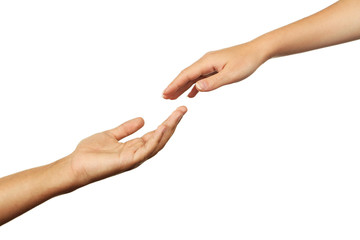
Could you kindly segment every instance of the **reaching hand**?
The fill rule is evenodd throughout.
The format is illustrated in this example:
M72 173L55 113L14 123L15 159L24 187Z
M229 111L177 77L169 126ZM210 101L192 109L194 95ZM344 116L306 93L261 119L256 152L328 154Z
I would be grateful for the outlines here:
M95 181L99 180L133 169L156 154L162 149L174 132L178 124L182 117L187 111L186 107L179 107L175 112L155 130L144 135L143 137L130 140L123 143L118 141L128 136L140 129L144 124L143 118L137 118L126 122L118 127L104 132L98 133L81 141L73 153L61 159L50 164L27 170L6 177L0 178L0 225L5 223L53 197L69 192Z
M188 97L195 97L198 92L200 91L204 92L211 91L225 85L237 82L246 78L252 74L257 68L267 60L267 57L258 44L253 41L244 44L208 53L190 66L182 71L165 90L162 95L166 99L176 99L194 84L196 84L188 95Z
M98 133L81 141L74 152L70 156L72 168L78 184L82 186L98 180L130 170L138 166L156 154L163 148L174 132L178 123L187 110L186 107L180 107L171 114L169 118L165 121L155 130L146 134L140 138L136 138L122 143L118 141L132 134L141 128L144 124L143 118L137 118L130 120L115 128L104 132Z

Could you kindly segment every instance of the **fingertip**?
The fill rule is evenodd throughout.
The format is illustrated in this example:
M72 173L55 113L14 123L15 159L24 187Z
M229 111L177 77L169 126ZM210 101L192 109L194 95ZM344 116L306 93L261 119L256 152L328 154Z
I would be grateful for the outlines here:
M139 117L138 117L127 121L116 127L107 131L108 132L112 134L117 140L121 140L123 138L132 134L142 128L144 124L144 122L143 118Z
M164 99L168 99L168 96L167 89L165 89L162 94L162 96Z
M194 98L195 96L195 94L188 94L187 97L190 98Z
M180 106L182 107L178 107L176 111L179 111L180 112L177 117L176 120L177 118L176 122L176 125L180 122L183 116L185 115L187 111L187 107L185 106Z
M134 119L140 126L143 126L145 123L144 119L142 117L138 117Z
M171 94L172 96L175 91L176 93L176 89L173 88L175 87L171 84L163 91L162 96L165 99L171 99Z
M129 121L127 122L129 122L129 126L133 127L131 128L139 129L143 127L145 123L144 119L142 117L138 117L133 119Z
M188 97L190 98L194 98L198 93L199 92L197 88L195 87L197 86L193 86L192 90L189 92Z
M184 114L188 111L188 110L186 106L181 106L179 107L175 110L180 111Z
M125 122L119 126L117 127L123 126L121 125L133 126L141 128L144 124L145 123L143 118L141 117L137 117L132 119L131 119Z
M172 94L167 92L168 93L163 93L162 96L163 99L168 100L172 100L177 99L173 97Z

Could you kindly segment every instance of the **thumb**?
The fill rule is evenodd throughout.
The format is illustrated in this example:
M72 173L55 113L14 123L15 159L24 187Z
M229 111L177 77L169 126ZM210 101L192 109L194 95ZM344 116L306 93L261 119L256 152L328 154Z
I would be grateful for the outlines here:
M198 91L205 92L214 90L224 85L228 84L228 76L227 76L224 71L220 72L211 76L198 81L196 84L196 88Z
M136 118L126 122L115 128L108 130L107 132L115 137L118 141L125 137L126 137L132 134L137 131L144 126L144 120L141 118Z

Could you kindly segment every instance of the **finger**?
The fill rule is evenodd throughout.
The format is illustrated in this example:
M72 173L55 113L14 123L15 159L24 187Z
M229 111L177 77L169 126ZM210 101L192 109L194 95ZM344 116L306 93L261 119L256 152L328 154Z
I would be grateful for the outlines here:
M199 92L196 87L197 86L193 86L193 87L189 94L188 95L189 98L191 98L195 97L198 93Z
M142 138L145 142L149 140L152 136L156 130L152 130L154 131L149 132L142 136Z
M197 90L196 86L193 86L193 87L189 94L188 95L189 98L192 98L196 96L199 91ZM202 76L200 76L196 81L196 82L209 77L214 75L218 73L216 72L215 72Z
M166 126L166 129L162 137L162 138L156 148L154 153L152 154L154 155L163 148L175 131L177 126L186 112L187 112L187 108L185 106L181 106L183 107L180 107L171 114L168 119L163 122L160 126Z
M177 98L186 91L195 83L201 80L209 77L217 73L218 72L212 72L204 75L202 75L195 80L191 81L190 81L183 86L177 89L177 90L171 97L171 99L175 99ZM195 97L196 93L194 96Z
M196 85L195 84L197 90L201 92L205 92L214 90L222 86L230 83L229 79L229 75L225 69L224 70L220 72L209 77L203 79L197 82Z
M184 85L177 89L175 93L171 96L171 99L176 99L185 92L199 80L197 79L202 79L201 75L200 77L193 81L190 81L188 82Z
M162 126L168 127L170 124L168 123L172 121L171 118L174 118L174 115L179 113L183 115L182 116L187 112L187 108L184 106L178 108L164 121L161 125L160 124L158 128ZM150 138L152 138L156 130L149 132L145 134L145 135L141 137L144 142L146 142L150 140ZM129 143L134 140L130 140Z
M170 121L169 119L178 111L183 112L185 114L187 112L187 108L184 106L177 108L161 125L159 125L159 127L166 124L166 122ZM149 132L145 134L145 135L141 137L144 141L148 141L154 133L156 130Z
M157 129L146 134L141 138L145 144L143 144L140 149L140 144L138 145L139 149L135 153L134 160L134 164L138 164L143 161L150 158L163 148L166 143L172 135L175 130L176 126L179 122L184 114L186 113L187 109L183 106L174 111Z
M198 78L204 75L206 75L216 71L213 65L208 63L210 62L203 59L201 59L196 62L187 68L182 71L169 85L164 91L162 96L166 99L175 99L187 90L191 85L195 83Z
M166 129L166 127L164 126L160 126L154 131L150 133L152 134L147 136L150 136L146 141L143 139L145 143L144 145L135 152L134 159L135 163L141 162L146 160L150 158L157 147Z
M177 122L176 121L180 116L180 118L187 112L187 108L184 106L180 106L182 107L178 107L164 122L159 126L164 125L168 127L173 126L175 125L173 124Z
M126 146L126 148L133 149L135 153L135 149L139 148L140 147L145 144L145 141L141 138L134 138L136 139L127 140L129 141L125 142Z
M163 125L167 127L169 127L171 124L168 123L172 121L171 119L175 118L176 120L176 116L174 115L180 114L181 116L181 117L187 112L187 108L184 106L178 108L160 125L159 126L159 127ZM148 141L151 137L155 130L150 132L149 132L145 134L142 138L144 141Z
M141 118L135 118L124 123L117 127L107 131L110 134L115 137L118 141L125 137L130 135L137 131L144 126L144 120Z

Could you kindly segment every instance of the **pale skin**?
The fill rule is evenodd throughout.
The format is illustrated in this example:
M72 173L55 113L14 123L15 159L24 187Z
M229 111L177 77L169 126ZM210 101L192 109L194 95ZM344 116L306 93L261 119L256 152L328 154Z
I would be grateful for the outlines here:
M360 39L360 0L342 0L337 2L325 9L313 15L288 25L265 34L249 42L228 48L207 53L197 61L182 71L169 85L163 92L164 99L176 99L191 87L193 87L187 97L195 97L199 91L206 92L214 90L222 86L238 82L248 77L253 73L264 63L271 58L299 53L316 49L326 47Z
M0 226L42 203L56 196L70 192L93 182L128 171L137 167L145 161L158 153L165 145L173 134L177 126L187 109L183 106L174 111L157 129L146 134L140 138L136 138L123 142L119 141L139 130L144 124L143 118L136 118L128 121L117 127L91 136L81 141L73 153L53 163L14 174L0 179Z

